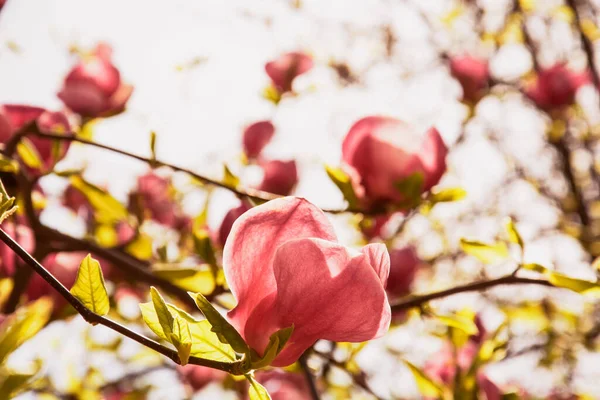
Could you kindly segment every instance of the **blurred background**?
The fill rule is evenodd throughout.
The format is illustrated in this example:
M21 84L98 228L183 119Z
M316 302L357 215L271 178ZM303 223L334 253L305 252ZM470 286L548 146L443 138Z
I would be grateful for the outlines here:
M92 120L85 133L92 141L151 158L150 132L156 132L156 158L217 180L223 179L223 164L241 181L241 187L259 187L266 170L244 158L242 140L245 128L256 121L271 120L276 132L262 154L269 160L296 160L299 181L292 192L325 209L342 209L345 198L328 176L324 165L341 165L342 141L353 123L368 115L387 115L411 123L419 133L436 126L449 150L446 172L438 187L462 187L468 195L462 200L392 217L380 239L392 250L413 246L419 264L409 293L423 294L475 281L503 276L515 270L514 260L486 264L460 250L460 237L493 241L505 235L503 221L512 216L525 243L523 259L579 279L596 280L598 271L591 264L600 253L600 101L596 71L599 2L578 0L372 0L350 1L275 0L245 1L177 0L170 1L8 0L0 12L0 104L30 104L54 111L66 108L58 96L65 77L83 55L102 41L112 46L112 61L134 90L122 114ZM494 354L467 373L456 357L470 341L455 339L450 328L427 316L427 310L410 311L400 317L386 336L362 346L317 343L317 350L328 356L308 359L324 399L365 398L403 399L432 398L403 360L416 365L432 381L459 388L459 377L477 379L479 390L468 394L453 390L454 398L501 399L483 389L489 380L509 398L600 398L599 362L600 304L593 297L537 285L510 285L438 299L428 305L436 314L463 313L475 319L495 342ZM58 318L10 356L7 364L18 371L40 366L35 385L19 395L19 399L60 398L237 399L245 395L231 378L207 376L199 385L160 356L100 326L91 327L80 317ZM73 143L57 170L84 170L82 176L126 205L149 166L145 163L81 143ZM217 233L227 212L241 203L233 192L201 186L187 175L162 168L155 173L169 179L184 216L194 218L202 212L210 195L207 227ZM65 206L64 196L70 180L51 174L39 180L45 203L39 219L46 225L78 238L89 234L90 225L80 212ZM264 65L288 52L301 52L313 59L313 67L293 80L293 92L273 102ZM359 247L369 239L359 228L357 214L330 214L342 244ZM264 378L265 386L285 399L310 398L299 373L289 378ZM142 227L155 252L163 245L177 255L178 230L147 221ZM140 297L118 297L119 313L134 329L148 333L139 318L138 302L147 300L147 288ZM113 296L121 286L109 286Z

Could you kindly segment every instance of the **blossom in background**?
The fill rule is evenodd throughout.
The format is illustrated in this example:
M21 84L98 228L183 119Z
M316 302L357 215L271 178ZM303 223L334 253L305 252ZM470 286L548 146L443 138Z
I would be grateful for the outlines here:
M93 53L83 58L69 73L65 79L63 86L58 96L68 108L85 117L95 117L111 115L123 111L127 102L133 91L133 87L122 82L119 70L112 63L112 50L107 44L101 43L96 48Z
M475 103L483 96L489 80L489 70L487 60L477 58L467 55L450 58L450 69L452 76L458 80L463 90L463 100Z
M65 114L61 112L54 112L48 111L42 108L23 105L0 105L0 143L5 145L18 131L35 121L37 127L42 133L53 134L72 134L73 129ZM30 145L28 146L30 150L35 151L42 165L34 169L41 173L46 172L52 168L54 164L64 157L71 143L65 140L57 142L57 146L54 145L55 141L31 135L28 135L20 140Z
M538 74L533 83L526 88L525 92L530 99L539 107L545 111L550 111L560 109L573 103L575 99L575 94L579 88L591 80L589 71L577 73L572 71L563 63L559 63L549 68L542 69Z
M298 174L295 160L284 161L276 160L272 160L268 161L264 161L260 163L264 173L263 179L259 187L260 190L284 196L291 194L298 181Z
M448 151L438 131L434 128L430 128L423 136L408 124L395 118L379 116L369 116L361 119L351 127L343 142L342 149L342 156L346 168L350 170L350 176L355 176L359 180L358 184L364 189L363 200L369 204L384 202L398 202L404 199L398 186L402 181L416 174L421 174L423 179L420 191L426 191L439 182L446 169L446 163L445 159Z
M185 382L186 382L196 391L201 389L210 383L216 381L222 381L228 374L224 371L197 365L189 364L184 366L178 366L177 369Z
M411 290L410 290L421 262L415 250L411 245L400 249L395 249L390 251L390 271L387 283L386 290L389 296L393 298L401 297L410 294Z
M277 90L281 94L292 91L292 83L296 77L309 71L313 66L313 61L311 57L301 52L291 52L281 55L278 59L268 62L265 66L265 70L272 82L272 84Z
M267 202L248 211L236 220L223 250L223 268L232 293L237 300L237 306L228 313L228 317L253 349L262 355L273 332L294 325L294 331L287 344L272 364L276 366L286 366L296 361L302 353L319 339L352 342L361 342L382 336L388 330L391 312L384 289L389 271L389 257L384 244L370 244L358 252L338 244L332 225L322 211L302 198L287 197Z
M2 228L6 233L17 241L27 252L31 253L35 247L35 240L33 232L28 226L10 221L7 221L2 224ZM0 277L6 277L13 276L16 268L15 261L20 260L16 254L4 242L0 242Z
M243 144L244 152L247 158L252 159L259 157L263 149L270 141L274 135L275 131L275 128L271 121L266 120L256 122L246 127L243 134Z
M285 372L281 370L273 370L269 371L256 373L256 378L267 390L273 400L310 400L312 399L306 379L300 374L296 373Z
M233 208L228 211L223 219L219 228L218 235L218 240L221 246L224 246L228 237L234 222L243 214L247 211L252 208L251 204L247 200L242 200L239 206Z

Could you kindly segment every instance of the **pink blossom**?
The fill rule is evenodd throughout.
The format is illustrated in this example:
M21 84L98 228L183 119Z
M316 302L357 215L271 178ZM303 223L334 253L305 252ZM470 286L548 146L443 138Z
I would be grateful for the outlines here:
M538 105L537 106L546 111L550 111L556 109L560 109L573 103L575 98L575 94L580 87L590 81L590 75L589 71L578 73L572 71L563 63L559 63L549 68L543 69L539 72L534 83L529 86L526 90L527 96Z
M65 190L63 194L63 205L76 213L83 213L90 216L93 214L93 209L87 198L80 190L76 188L72 185L69 185Z
M259 157L265 146L269 143L273 136L275 131L275 127L270 121L266 120L267 121L258 121L246 127L243 136L243 145L246 156L251 159Z
M100 44L90 56L80 61L69 73L65 79L63 87L58 96L71 110L85 117L95 117L115 114L124 110L125 105L132 93L133 87L122 82L119 70L113 65L111 59L112 51L108 45Z
M386 288L387 293L391 297L399 297L404 296L410 293L411 285L414 280L421 262L416 253L415 249L411 246L390 251L390 272Z
M247 211L252 208L251 204L246 201L242 201L238 207L233 208L227 212L221 223L218 234L219 243L224 246L234 223L239 217Z
M2 228L6 233L17 241L27 252L31 253L35 247L35 240L33 232L28 226L7 221L2 224ZM0 276L6 277L14 275L16 268L15 261L20 258L3 242L0 245Z
M174 195L174 190L171 186L170 180L160 176L151 171L139 177L138 176L137 189L133 194L132 199L137 199L142 207L142 212L149 214L150 218L159 223L176 229L181 228L187 225L188 220L175 200Z
M484 396L483 399L488 400L502 400L502 392L498 386L493 382L483 373L479 373L477 376L477 382L480 390Z
M223 252L223 268L232 293L239 302L228 316L250 346L260 354L264 352L270 336L276 331L294 325L294 331L286 346L274 361L272 365L283 366L291 364L318 339L352 342L361 342L381 336L387 331L390 321L390 308L384 288L389 272L389 258L384 244L372 244L364 247L360 252L351 250L338 243L331 224L321 210L302 198L287 197L270 201L246 212L234 223Z
M450 60L450 68L452 76L458 80L462 87L463 91L463 99L472 102L476 102L484 95L483 91L487 85L489 77L488 61L480 59L467 55L459 57L455 57Z
M177 369L184 380L186 382L196 391L201 389L213 381L222 381L227 376L226 372L202 366L189 364L185 366L178 366Z
M429 129L423 138L415 129L403 121L391 117L371 116L360 120L351 127L343 143L342 150L342 157L348 168L359 177L360 183L364 188L365 201L374 203L387 201L396 202L401 201L403 197L397 186L398 183L416 173L422 174L424 179L422 190L426 191L439 182L446 169L445 157L448 151L438 131L434 128Z
M264 173L263 181L259 187L260 190L285 196L290 194L298 182L298 176L296 162L293 160L286 161L274 160L266 161L261 163Z
M42 108L22 105L4 105L0 107L0 143L6 144L13 136L18 131L25 126L35 121L39 130L43 133L51 134L72 134L72 128L65 114L61 112L53 112L47 111ZM54 150L54 141L44 138L30 135L21 140L26 140L36 150L43 165L43 172L47 171L58 161L65 155L70 145L69 141L59 141L58 154Z
M303 53L297 52L292 52L281 55L278 59L268 62L265 66L265 71L270 78L274 87L281 93L290 92L292 89L293 80L298 76L307 72L313 67L313 61L311 57Z
M306 380L301 374L286 372L279 370L273 370L269 371L256 373L257 380L266 388L273 400L311 400L310 390L307 385Z

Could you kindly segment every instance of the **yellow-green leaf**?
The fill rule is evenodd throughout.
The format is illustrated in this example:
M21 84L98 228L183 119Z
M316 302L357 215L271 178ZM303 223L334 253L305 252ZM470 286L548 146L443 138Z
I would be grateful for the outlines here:
M489 264L497 263L505 260L509 256L507 245L503 242L499 242L491 244L481 242L462 238L460 242L461 247L464 252L477 258L484 263Z
M271 363L282 350L292 334L294 329L294 325L280 330L271 335L269 342L264 352L264 355L256 360L251 364L252 369L258 369L270 365Z
M195 229L193 233L193 238L195 251L202 260L211 265L216 265L216 258L208 230L206 229L202 228L200 229Z
M79 268L75 282L70 291L75 297L83 303L85 307L97 314L103 316L107 314L110 308L108 296L101 268L100 263L88 254L82 261Z
M27 389L27 384L34 375L35 374L23 374L17 373L10 371L6 371L1 374L0 379L0 398L4 398L8 399L12 398L20 392Z
M444 388L433 381L429 378L417 367L408 361L404 360L404 362L414 376L419 392L425 397L442 398L444 395Z
M434 189L428 197L429 201L434 204L442 202L452 202L461 200L466 197L467 193L464 189L458 187L456 188Z
M546 275L549 282L556 286L561 288L565 288L575 292L596 297L600 297L600 285L596 282L595 282L569 277L563 274L556 272L547 270Z
M525 246L524 245L522 238L516 227L512 218L507 218L506 223L506 229L509 240L514 243L519 245L521 247Z
M19 156L26 165L31 168L37 169L42 167L42 161L40 156L34 145L33 145L29 139L23 138L17 145L17 152Z
M156 132L152 131L151 130L150 139L150 144L151 156L151 160L155 161L156 159L156 136L157 138Z
M170 341L170 336L173 332L173 327L174 319L172 315L168 309L166 303L156 288L152 287L150 288L151 294L151 298L154 309L158 318L158 321L167 340Z
M193 293L189 292L189 294L195 301L197 306L201 311L212 326L212 331L216 333L220 340L224 343L228 343L236 352L250 355L250 350L248 346L237 330L225 319L201 293Z
M415 172L409 176L395 183L396 188L406 199L411 200L417 200L420 196L422 192L424 183L424 174L420 172Z
M70 179L71 184L78 190L83 193L93 208L95 213L95 218L98 223L113 224L127 219L129 214L126 208L108 192L92 184L87 182L80 176L72 176Z
M474 321L466 317L459 315L446 316L436 315L435 317L440 321L446 325L446 326L459 329L469 335L476 335L479 331Z
M53 308L53 302L48 298L42 298L26 306L20 308L13 314L8 317L0 326L0 365L4 362L7 356L20 346L23 343L35 335L45 326L49 319Z
M206 295L211 294L214 290L216 285L214 275L210 268L205 265L204 266L208 268L183 268L159 265L153 269L154 276L155 275L169 281L185 290L202 293Z
M249 389L249 400L272 400L267 390L250 375L246 375L247 380L250 382Z
M235 188L239 185L240 181L240 179L234 174L230 170L227 165L224 165L224 170L223 183L229 187L234 188Z
M150 260L152 257L152 251L153 249L152 244L152 239L150 236L143 233L139 233L135 239L127 245L125 250L136 258L142 260Z
M327 174L331 180L338 188L341 192L344 198L348 203L349 207L356 207L358 204L358 199L355 193L354 188L352 184L351 178L343 169L327 165L325 167Z
M178 316L174 316L173 323L173 331L170 335L170 341L175 347L177 349L180 360L181 365L187 365L191 351L192 341L189 324L186 320Z

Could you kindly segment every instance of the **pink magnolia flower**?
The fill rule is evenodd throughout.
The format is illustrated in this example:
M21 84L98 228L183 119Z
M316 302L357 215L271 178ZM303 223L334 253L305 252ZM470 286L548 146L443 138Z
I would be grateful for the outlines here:
M290 194L298 182L298 176L296 162L293 160L287 161L272 160L260 163L264 173L263 181L259 187L260 190L285 196Z
M247 211L252 208L251 204L247 201L243 200L238 207L233 208L227 212L221 223L218 234L219 243L224 246L234 223L239 217Z
M422 261L418 258L415 249L411 246L399 249L395 249L390 252L390 272L386 288L387 293L391 297L399 297L404 296L410 293L410 289L420 265Z
M459 57L455 57L450 60L450 68L452 76L458 80L462 87L463 91L463 99L472 102L476 102L483 96L483 91L488 84L489 74L488 64L487 60L480 59L467 55Z
M301 374L286 372L279 370L272 370L270 371L262 372L262 371L256 374L257 379L267 390L273 400L311 400L310 390L307 385L306 380Z
M269 121L268 120L256 122L246 127L243 134L243 142L244 152L248 158L253 159L258 157L261 153L265 146L269 143L273 136L275 131L275 126Z
M313 61L311 57L301 52L291 52L282 55L278 59L268 62L265 66L265 71L270 78L274 87L281 93L290 92L292 89L293 80L298 76L307 72L313 67Z
M227 376L226 372L202 366L189 364L185 366L178 366L177 369L185 382L186 382L196 391L201 389L210 383L216 381L222 381Z
M28 226L7 221L2 224L2 229L6 231L6 233L16 240L27 252L31 253L35 247L35 238L33 232ZM20 258L3 242L0 245L0 276L5 277L13 276L16 269L15 261Z
M383 244L366 245L361 251L353 251L338 243L332 226L322 211L302 198L286 197L267 202L246 212L234 224L223 252L223 268L232 293L239 303L227 315L250 346L260 354L264 352L272 333L294 325L294 331L287 344L272 364L276 366L286 366L296 361L303 352L319 339L352 342L361 342L382 336L388 329L390 321L390 308L384 288L389 271L389 257Z
M143 211L148 213L153 220L161 224L177 229L186 226L188 222L188 218L184 215L178 204L175 200L173 190L169 179L160 176L151 171L139 177L138 176L137 188L133 196L140 201Z
M58 96L71 110L85 117L95 117L115 114L124 110L125 105L132 93L133 87L122 82L119 70L111 62L112 49L107 44L100 44L90 56L80 61L69 73L65 79L63 87Z
M361 119L351 127L342 145L342 158L351 171L351 175L355 174L360 178L360 183L364 188L364 200L375 203L389 201L394 202L401 201L403 197L396 184L416 173L421 173L424 179L422 191L426 191L439 182L446 169L445 159L448 151L438 131L434 128L429 129L423 138L413 127L402 121L391 117L375 116L369 116Z
M35 121L39 130L44 133L61 134L72 134L72 128L65 114L61 112L53 112L47 111L42 108L22 105L2 105L0 108L0 143L5 144L12 138L14 134L26 125ZM48 170L65 155L70 145L70 141L60 141L58 147L58 152L55 152L54 142L55 141L30 135L21 140L27 140L38 154L43 166L43 173Z
M578 73L572 71L563 63L558 63L551 67L541 70L533 84L526 89L526 94L537 106L546 111L562 108L571 104L574 102L576 92L582 86L590 81L590 75L589 71Z

